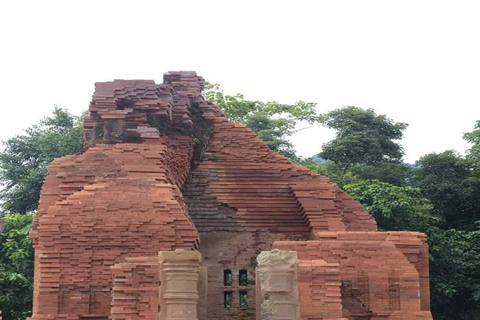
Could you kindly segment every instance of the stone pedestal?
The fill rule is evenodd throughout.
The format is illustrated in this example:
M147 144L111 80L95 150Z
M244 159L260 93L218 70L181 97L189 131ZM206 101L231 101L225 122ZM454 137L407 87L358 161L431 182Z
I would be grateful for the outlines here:
M201 254L196 251L174 250L176 251L165 251L159 252L160 274L160 280L161 284L159 301L160 305L160 309L159 320L198 320L197 308L199 299L198 286L200 268Z
M257 313L257 320L300 320L298 282L297 278L298 276L298 260L296 251L289 251L273 250L261 252L257 259L258 265L256 275Z

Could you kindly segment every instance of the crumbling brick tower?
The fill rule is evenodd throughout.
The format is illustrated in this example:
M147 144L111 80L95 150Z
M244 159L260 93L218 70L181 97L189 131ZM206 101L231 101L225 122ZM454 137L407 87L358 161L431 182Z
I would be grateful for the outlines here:
M244 125L228 121L217 107L202 97L203 79L192 72L171 72L164 75L164 84L157 85L153 81L119 80L97 84L85 123L85 149L83 153L55 160L50 166L31 234L35 244L35 274L33 319L158 319L158 290L159 286L157 252L177 249L198 250L203 256L203 264L208 270L208 296L203 297L207 308L199 319L255 319L255 276L256 258L260 252L274 248L297 251L299 259L299 292L301 319L429 319L428 255L424 234L408 232L377 233L375 220L354 200L326 178L295 164L271 150ZM322 277L332 271L336 276Z

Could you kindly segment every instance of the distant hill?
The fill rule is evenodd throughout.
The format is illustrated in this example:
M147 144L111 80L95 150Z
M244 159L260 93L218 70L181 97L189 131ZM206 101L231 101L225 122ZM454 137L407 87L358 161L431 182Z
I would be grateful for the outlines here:
M416 164L406 163L404 162L403 164L412 168L416 169L420 168L420 166Z
M315 155L310 158L310 159L316 163L319 164L326 164L332 161L327 160L322 158L317 155Z

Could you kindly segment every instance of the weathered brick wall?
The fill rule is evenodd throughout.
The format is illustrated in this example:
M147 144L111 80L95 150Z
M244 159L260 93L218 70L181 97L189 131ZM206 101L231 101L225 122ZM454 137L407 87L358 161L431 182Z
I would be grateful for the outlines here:
M112 276L110 267L128 257L155 255L160 250L168 250L176 248L193 248L197 246L198 234L189 218L178 187L171 183L164 169L160 164L167 154L166 145L128 144L104 145L89 148L83 155L65 158L55 161L52 167L57 172L55 176L50 174L43 189L47 193L51 186L59 189L69 195L46 208L41 206L37 216L37 226L33 233L36 245L35 305L34 314L76 314L80 315L99 314L108 316L109 310ZM97 174L94 159L117 166L120 173L111 176L107 170ZM81 188L81 191L71 192L72 188ZM91 183L85 182L90 179Z
M420 278L420 288L421 310L430 311L429 268L428 247L426 234L416 232L386 232L386 240L394 243L397 249L401 251L407 258L411 264L415 266ZM385 233L380 233L377 237L384 236Z
M126 258L126 262L117 264L111 267L113 275L113 285L111 299L111 320L158 320L159 290L160 283L159 276L159 265L157 255L150 257L134 257Z
M90 317L107 318L110 313L112 278L111 266L125 261L129 257L156 256L158 251L180 248L191 249L198 247L199 236L189 216L181 192L198 147L190 135L197 132L190 115L206 120L220 114L214 106L198 98L204 81L193 73L172 73L166 75L166 83L158 86L151 81L117 81L97 84L90 108L90 113L85 122L85 145L87 149L83 154L65 157L54 161L49 168L49 174L44 183L40 203L31 234L35 245L35 272L33 318L57 319Z
M311 320L338 319L342 318L341 290L339 268L339 263L329 263L323 260L299 260L298 271L298 283L300 298L300 315L302 320Z
M378 232L323 232L316 235L319 240L291 242L283 241L275 242L273 247L288 251L293 250L297 251L301 260L322 259L330 263L339 263L343 317L351 319L386 319L391 315L403 320L415 319L410 315L423 314L427 319L431 319L431 315L422 302L427 298L421 295L429 290L421 287L425 284L420 281L420 276L422 268L418 263L409 261L415 253L406 252L404 248L396 248L400 244L409 243L418 249L425 245L421 234L413 232L402 232L397 234L393 232L384 233ZM422 260L423 250L419 250L415 254L418 259L413 260ZM302 301L300 305L308 305L309 302Z
M314 236L315 239L322 240L338 240L345 241L355 239L374 241L387 241L391 242L395 245L396 249L400 251L415 268L419 276L421 310L430 310L429 274L428 246L426 236L425 234L417 232L374 232L353 233L337 232L333 233L329 232L317 232Z

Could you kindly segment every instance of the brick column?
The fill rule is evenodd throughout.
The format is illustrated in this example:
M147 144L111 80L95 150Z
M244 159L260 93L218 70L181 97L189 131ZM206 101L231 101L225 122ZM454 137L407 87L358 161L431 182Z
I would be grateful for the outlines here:
M199 298L198 289L198 285L201 256L200 252L194 251L177 250L173 251L163 251L159 252L160 273L160 309L159 320L198 320L197 311L197 307Z
M257 258L258 265L256 275L257 315L257 320L300 320L299 303L298 282L297 278L298 260L296 251L283 251L275 249L271 251L263 251Z

